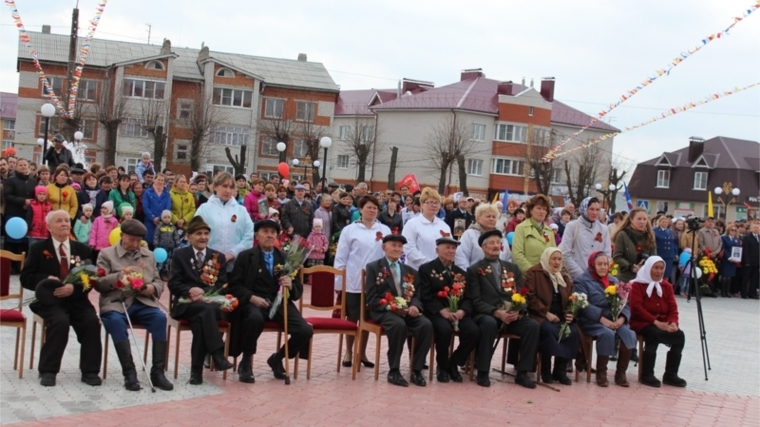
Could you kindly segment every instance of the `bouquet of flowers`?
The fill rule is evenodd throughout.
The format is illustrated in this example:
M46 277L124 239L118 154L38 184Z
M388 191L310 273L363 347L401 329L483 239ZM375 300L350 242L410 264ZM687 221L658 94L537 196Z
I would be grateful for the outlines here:
M703 273L707 275L707 282L710 282L718 272L717 268L714 261L710 257L710 253L709 249L706 249L704 254L698 262L698 264L701 269Z
M612 284L605 288L605 297L607 302L610 307L613 322L617 320L620 314L627 303L627 300L631 290L631 285L628 283L620 283L616 284Z
M453 313L458 310L459 302L463 296L466 280L462 274L456 273L458 274L454 274L452 287L446 286L442 290L438 292L438 297L447 298L448 302L448 310ZM454 328L458 332L458 321L452 323Z
M618 264L613 261L615 260L610 259L608 274L616 278L619 273L619 266Z
M115 283L114 287L123 291L128 291L141 292L145 287L144 277L142 273L134 271L128 272L124 270L122 278Z
M526 287L522 287L519 291L513 291L509 293L508 300L503 300L497 307L497 309L504 310L510 312L516 312L520 314L521 318L523 314L527 307L527 296L530 290Z
M98 268L94 265L90 264L86 264L74 268L69 272L68 276L64 279L63 283L70 284L77 286L81 286L84 292L88 292L92 287L95 281L100 277L105 276L105 270L102 268Z
M587 295L584 293L573 293L569 298L570 303L565 313L572 314L574 318L577 316L580 310L585 308L589 305ZM558 343L565 337L569 336L572 333L568 324L563 318L558 337Z
M210 290L204 294L203 302L216 305L220 307L221 311L229 313L233 311L238 307L239 303L237 298L230 294L221 294L222 289L227 288L227 283L219 289L215 290ZM177 303L183 304L193 302L188 298L179 298Z
M279 279L281 277L290 276L293 280L308 257L312 249L306 240L298 235L294 235L291 241L282 248L285 253L285 263L275 265L274 268L275 277ZM282 302L282 288L281 286L270 310L269 317L272 319Z
M391 311L399 309L402 310L408 309L408 304L405 298L399 296L395 297L389 292L380 300L380 304L386 311Z

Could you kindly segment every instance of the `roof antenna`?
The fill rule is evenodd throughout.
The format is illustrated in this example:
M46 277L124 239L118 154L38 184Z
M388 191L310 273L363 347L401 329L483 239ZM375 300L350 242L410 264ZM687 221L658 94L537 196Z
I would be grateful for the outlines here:
M148 27L148 44L150 44L151 33L152 25L148 23L144 24Z

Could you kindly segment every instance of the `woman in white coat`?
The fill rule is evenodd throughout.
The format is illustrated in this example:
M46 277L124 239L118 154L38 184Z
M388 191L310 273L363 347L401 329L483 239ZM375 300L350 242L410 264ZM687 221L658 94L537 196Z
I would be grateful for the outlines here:
M482 203L475 209L475 221L463 234L460 239L460 244L457 249L454 264L465 270L485 257L481 248L478 244L478 239L481 233L489 231L495 228L499 217L499 212L496 206L492 204ZM511 252L505 238L502 243L502 250L499 259L511 262Z
M611 260L612 256L611 245L608 227L604 226L599 219L601 208L599 200L594 197L588 197L581 202L579 209L580 213L579 218L569 222L566 226L559 248L563 254L563 263L570 277L574 280L584 273L589 256L593 253L599 251L605 253Z

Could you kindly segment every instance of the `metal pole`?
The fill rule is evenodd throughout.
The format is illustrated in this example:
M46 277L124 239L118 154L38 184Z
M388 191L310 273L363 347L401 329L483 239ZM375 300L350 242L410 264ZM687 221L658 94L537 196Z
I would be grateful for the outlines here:
M328 148L324 146L323 163L323 171L321 180L322 182L322 192L323 194L327 193L327 183L326 176L327 154Z
M138 355L142 354L141 350L137 341L136 337L130 317L127 308L125 304L124 297L119 300L121 302L126 318L127 318L129 327L134 344L138 352ZM141 362L144 371L146 375L148 382L152 392L155 394L156 390L152 383L149 372L146 367L145 362L142 357L137 357Z
M42 162L46 165L48 165L48 162L46 158L47 143L49 134L49 125L50 117L45 117L45 133L43 137L43 145L42 156L43 160Z

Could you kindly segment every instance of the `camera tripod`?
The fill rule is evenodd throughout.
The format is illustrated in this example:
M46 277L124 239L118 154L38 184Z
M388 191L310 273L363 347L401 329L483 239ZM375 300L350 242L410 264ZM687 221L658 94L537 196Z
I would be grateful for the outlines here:
M692 251L691 256L684 269L689 269L689 289L687 292L687 302L691 302L691 290L693 289L697 309L699 330L701 346L703 364L706 382L708 379L708 370L711 370L708 346L706 336L706 331L701 301L701 297L700 288L696 271L697 267L697 259L698 239L697 232L690 223L688 233L692 233Z

